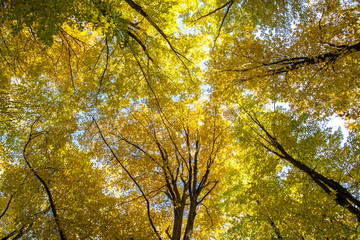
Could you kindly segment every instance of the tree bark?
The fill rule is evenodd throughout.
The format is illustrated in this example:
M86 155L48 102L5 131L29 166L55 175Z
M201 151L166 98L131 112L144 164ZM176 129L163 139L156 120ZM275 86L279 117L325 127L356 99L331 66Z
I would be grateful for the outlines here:
M196 212L197 204L195 199L192 199L190 203L190 207L188 216L187 223L185 230L184 238L182 239L186 240L190 240L193 232L194 225L196 214Z
M174 222L172 235L171 239L174 240L180 240L182 231L182 227L184 211L184 206L177 207L179 208L174 209Z

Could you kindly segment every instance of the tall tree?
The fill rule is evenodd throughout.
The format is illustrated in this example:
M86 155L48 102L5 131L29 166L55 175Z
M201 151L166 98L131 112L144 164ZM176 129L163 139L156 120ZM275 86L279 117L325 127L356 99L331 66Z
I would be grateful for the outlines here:
M203 212L205 207L201 207L212 194L221 179L221 172L225 171L221 166L227 150L223 148L229 141L226 137L227 125L217 107L205 106L201 108L175 102L170 106L155 113L145 105L140 104L127 112L116 113L110 122L105 119L93 120L101 140L110 153L114 165L118 165L112 174L116 175L120 172L126 173L128 179L123 181L124 186L119 186L119 190L126 192L130 191L126 197L130 199L140 195L140 199L146 202L149 222L156 236L160 239L166 234L172 239L191 239L194 231L195 218L200 208ZM165 224L159 224L160 219L166 217L169 222ZM154 211L160 205L162 210Z
M193 239L243 239L294 239L359 238L358 94L359 6L358 1L307 1L301 0L265 1L171 1L135 0L15 1L3 0L0 7L0 239ZM335 133L323 127L328 117L336 113L348 120L349 138L342 141L340 131ZM269 110L280 101L287 110ZM239 106L245 106L249 114L245 113Z
M232 224L227 236L232 236L238 231L244 235L254 238L262 238L269 235L279 239L284 238L355 238L359 235L356 229L359 209L358 205L358 185L352 181L357 174L357 160L349 156L349 146L341 143L342 137L339 132L331 133L330 129L323 129L311 120L306 114L296 117L288 112L278 109L274 112L261 112L258 107L242 115L236 131L239 140L238 153L241 160L234 168L229 180L234 186L228 188L229 202L222 203L226 210L237 202L241 203L236 213L228 214ZM246 229L254 229L255 232L241 232ZM258 229L262 229L263 235L258 234ZM328 229L325 232L319 229Z

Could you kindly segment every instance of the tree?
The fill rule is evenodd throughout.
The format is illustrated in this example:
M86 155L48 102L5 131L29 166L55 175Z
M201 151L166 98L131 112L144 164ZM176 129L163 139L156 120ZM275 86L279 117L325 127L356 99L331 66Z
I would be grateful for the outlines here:
M161 240L161 232L157 228L150 209L165 204L159 212L170 218L171 225L160 225L171 239L180 239L183 234L183 239L191 239L193 233L195 218L201 207L211 195L221 178L220 172L226 171L221 167L225 154L223 149L227 141L226 136L227 126L217 108L209 106L202 109L198 109L184 105L176 101L172 106L155 113L142 104L127 112L115 113L117 121L112 120L106 123L109 134L105 133L94 118L94 122L101 138L120 168L113 173L118 175L118 171L125 172L128 177L127 186L136 185L137 191L127 194L136 200L136 195L140 195L146 202L149 221L156 236ZM173 214L167 210L167 206L172 207ZM112 141L105 136L112 135ZM186 222L185 231L181 230ZM151 197L155 203L149 202Z
M239 122L237 128L238 141L240 159L239 164L235 166L229 182L233 184L228 189L229 202L223 203L226 211L231 211L232 228L228 231L228 236L234 237L238 230L248 229L240 234L254 238L263 238L270 235L277 239L292 238L357 238L356 228L358 219L358 186L352 180L353 176L357 175L357 160L349 157L348 146L341 146L341 135L338 131L332 134L328 129L323 129L315 123L311 123L310 117L305 114L296 118L288 112L277 108L275 112L262 112L255 108L251 111L246 112ZM234 214L234 206L235 202L241 202L239 209ZM325 232L318 229L327 229ZM257 233L261 229L262 234ZM254 232L248 230L253 228ZM230 206L231 210L227 210Z
M357 59L359 50L359 42L356 23L359 18L357 12L359 5L354 1L316 1L312 3L300 3L305 9L294 16L289 20L290 26L278 29L273 27L261 28L255 35L254 30L250 36L239 37L240 33L230 37L232 42L224 41L220 51L214 51L212 59L209 64L211 69L209 81L220 94L235 91L234 87L243 91L250 90L257 96L266 102L270 99L275 102L280 101L289 103L292 109L299 112L306 111L319 118L325 118L337 113L347 117L349 122L358 120L356 107L358 99L358 89L356 81L358 73ZM223 82L222 79L229 79Z
M5 1L0 5L0 238L7 239L266 239L359 239L359 223L358 104L359 4L355 1L304 1L300 0L266 1L135 1L131 0L57 1ZM327 119L335 113L347 120L349 137L343 140L340 131L333 132L325 127ZM280 101L284 109L275 107Z
M345 208L355 215L360 223L360 212L358 208L360 208L360 201L350 193L347 189L342 186L335 179L328 178L311 168L299 161L293 158L284 148L273 135L270 134L256 117L250 115L251 120L265 133L266 139L263 135L261 138L265 138L268 145L261 143L267 150L279 157L285 160L289 163L294 167L306 174L320 187L328 194L331 195L332 193L335 194L335 201L341 206Z

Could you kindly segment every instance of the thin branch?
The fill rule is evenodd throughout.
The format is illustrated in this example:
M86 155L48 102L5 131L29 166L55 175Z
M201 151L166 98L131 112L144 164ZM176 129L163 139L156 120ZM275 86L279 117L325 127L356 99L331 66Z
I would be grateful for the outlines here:
M160 166L160 164L156 161L157 160L153 157L147 152L142 148L136 144L128 140L121 135L122 136L115 135L117 134L111 134L117 137L122 141L123 141L132 146L143 153L144 155L148 157L155 163Z
M156 29L165 40L168 44L169 46L179 59L182 61L182 60L180 57L180 56L189 61L186 57L178 52L173 46L166 35L163 31L154 21L143 9L140 5L136 4L134 1L130 0L125 0L125 1L128 5L139 13L146 19L147 19L150 24Z
M168 226L168 227L165 232L166 232L167 235L170 240L172 239L172 237L169 231L170 226Z
M59 27L60 31L61 32L66 34L71 38L73 39L76 44L80 47L86 48L84 47L89 45L87 43L83 41L78 38L77 38L70 34L61 27Z
M199 21L201 19L209 16L226 7L227 5L235 3L233 1L234 0L229 1L220 7L202 16L195 20L195 21Z
M105 67L100 78L98 90L96 94L96 97L99 93L100 95L102 83L105 75L108 68L109 58L109 48L108 41L108 37L107 34L105 38L106 52L106 56Z
M10 197L10 198L4 210L0 216L0 219L4 216L7 211L8 210L12 200L15 194L14 192Z
M71 84L75 92L77 92L77 88L76 88L74 80L74 76L71 64L71 55L72 57L71 51L73 52L76 57L77 57L76 52L72 49L71 45L64 34L65 33L67 32L63 31L60 31L61 34L65 40L68 46L66 47L68 51L68 62L70 74L71 82Z
M214 225L213 220L207 207L204 203L201 203L201 205L205 207L206 212L209 218L210 218L211 226L212 228Z
M270 223L270 224L274 231L277 237L277 239L283 239L283 238L278 227L277 227L275 223L271 218L269 215L267 217ZM263 208L261 204L260 205L260 201L256 200L255 202L262 208Z
M61 226L59 218L51 192L47 184L44 180L31 165L27 156L27 149L29 146L32 140L41 135L39 134L33 135L32 131L35 124L40 118L40 117L34 121L31 126L31 129L28 140L25 145L23 151L23 156L25 161L27 165L31 170L35 176L41 183L45 189L48 199L50 203L51 210L54 217L57 228L59 233L62 240L66 240L66 237L64 231Z
M190 79L192 80L192 79L189 68L188 68L183 59L183 58L189 62L192 63L194 63L191 61L185 56L177 51L170 41L167 36L162 30L153 20L143 9L140 5L136 4L134 1L130 0L125 0L128 5L142 15L160 34L165 40L168 44L170 48L175 54L176 56L185 68L188 74Z
M225 22L225 20L230 10L230 9L234 2L232 1L230 1L230 3L226 10L225 14L223 18L220 26L218 30L218 33L214 40L214 47L215 45L217 40L220 35L221 30Z
M16 229L5 236L6 237L1 238L1 240L6 240L11 238L12 237L13 237L12 240L19 239L26 231L27 233L27 229L31 228L31 226L35 223L33 222L29 222L31 223L27 223L20 227L20 229Z
M12 237L13 237L12 240L17 239L18 239L31 228L34 223L34 216L35 218L38 214L42 213L46 214L50 209L50 207L49 207L44 210L38 212L34 214L30 217L32 221L29 222L24 224L18 229L15 230L11 232L5 236L0 239L2 240L6 240Z
M159 191L167 185L164 185L159 188L151 191L146 194L148 196L150 197L148 198L153 198L159 194L159 192L157 191ZM125 204L138 200L139 198L143 198L143 197L141 194L140 196L133 198L127 201L121 202L118 204ZM149 195L153 193L157 193L153 196L151 196Z
M222 71L247 72L256 69L260 69L264 67L268 70L264 70L263 73L254 76L246 79L237 80L238 82L242 82L247 81L251 79L262 77L266 77L290 72L307 66L313 65L317 65L323 63L327 63L324 65L328 65L330 63L334 63L342 57L344 57L352 53L360 51L360 42L352 45L343 45L337 46L337 50L328 52L314 56L309 56L289 58L283 59L276 61L268 63L263 63L257 66L252 67L247 69L228 69ZM272 66L276 66L273 69Z
M160 115L162 121L167 131L171 141L175 149L184 162L186 162L185 158L184 158L176 144L166 123L164 119L165 118L168 123L170 123L169 122L166 117L161 108L160 102L159 101L157 95L152 87L148 78L141 64L134 54L133 55L135 59L148 86L151 92L154 96L156 103L157 109ZM164 118L162 117L164 116Z
M151 61L154 62L154 61L149 54L149 53L145 45L136 35L131 32L131 31L128 30L126 31L130 38L131 37L133 39L140 45L144 52Z
M211 189L202 197L200 201L196 202L199 204L201 204L204 200L212 191L216 186L217 185L219 181L215 181L215 183Z
M136 180L122 163L117 156L111 147L106 140L95 118L93 116L93 121L94 121L102 140L110 151L113 156L120 165L122 168L137 187L146 202L147 210L147 214L152 228L155 234L159 240L161 240L162 239L153 222L150 212L150 203L148 199L137 181Z

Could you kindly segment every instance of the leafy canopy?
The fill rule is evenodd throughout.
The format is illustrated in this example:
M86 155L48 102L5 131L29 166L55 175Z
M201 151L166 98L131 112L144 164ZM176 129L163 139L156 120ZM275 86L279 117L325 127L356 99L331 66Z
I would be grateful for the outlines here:
M360 218L359 119L359 5L357 1L322 0L244 1L135 1L131 0L19 1L4 0L0 7L0 239L239 239L358 239ZM336 115L346 122L346 132L327 128L327 122Z

